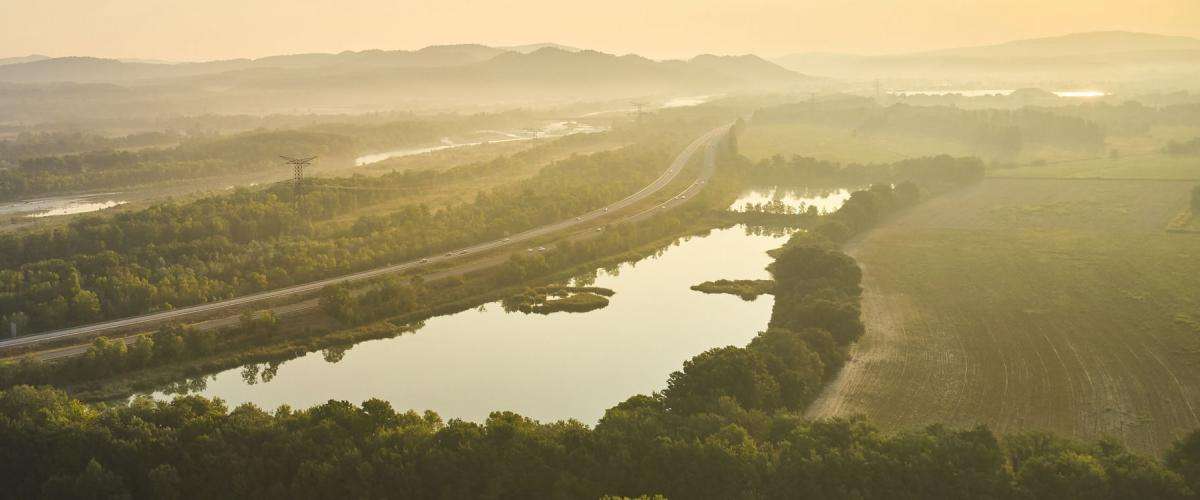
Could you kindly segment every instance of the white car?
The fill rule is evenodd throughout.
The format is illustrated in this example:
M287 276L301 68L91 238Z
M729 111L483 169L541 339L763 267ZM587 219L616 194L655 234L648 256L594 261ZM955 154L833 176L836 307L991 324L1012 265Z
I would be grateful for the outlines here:
M577 221L581 221L582 219L582 217L576 217L575 220Z
M540 252L542 252L546 250L546 248L542 246L541 246L536 249Z
M429 261L428 257L420 260L420 263L428 263Z
M604 212L608 212L609 210L608 206L607 208L606 206L603 210Z

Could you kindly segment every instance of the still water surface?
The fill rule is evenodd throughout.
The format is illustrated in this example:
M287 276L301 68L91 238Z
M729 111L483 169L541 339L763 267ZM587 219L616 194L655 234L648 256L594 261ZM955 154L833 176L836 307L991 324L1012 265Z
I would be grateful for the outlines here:
M1014 93L1016 89L931 89L929 90L907 90L889 91L888 94L898 96L942 96L959 95L965 97L1006 96ZM1094 98L1107 96L1111 93L1102 90L1088 89L1073 89L1069 90L1054 90L1050 92L1057 96L1067 98Z
M122 205L128 202L113 197L118 193L104 193L92 195L66 196L42 198L0 203L0 216L14 215L38 218L94 212Z
M766 278L767 251L783 244L783 236L750 235L741 225L682 241L654 257L619 267L614 274L601 271L594 285L616 290L608 307L587 313L542 315L504 312L498 303L429 320L421 330L395 338L363 342L349 349L338 363L329 363L319 351L282 364L271 381L247 384L239 367L213 375L199 394L222 398L232 405L250 402L268 409L284 404L305 408L332 399L360 402L375 397L390 401L396 409L434 410L444 417L481 421L493 410L510 410L544 421L571 418L594 424L606 409L632 395L664 389L668 374L681 368L682 362L712 347L746 344L769 321L772 298L766 295L751 303L730 295L707 295L688 289L693 284L721 278Z
M347 350L338 362L330 363L320 351L280 364L271 378L247 377L243 368L227 370L208 377L198 395L222 398L232 405L250 402L269 410L285 404L302 409L334 399L361 402L374 397L388 400L397 409L435 410L444 418L458 418L480 422L492 411L509 410L543 421L574 418L593 425L612 406L630 396L664 389L668 374L681 368L684 361L708 349L730 345L743 346L768 325L773 299L769 294L751 302L729 295L708 295L690 290L690 286L707 280L769 278L765 268L771 259L765 252L781 245L787 236L752 234L742 225L680 240L657 255L607 271L599 271L594 284L617 291L608 307L587 313L557 313L549 315L505 313L497 301L469 311L428 319L422 329L396 338L362 342ZM743 193L734 205L781 198L802 206L815 205L826 211L835 210L848 195L848 190L754 190ZM157 391L155 398L166 399L173 395Z
M439 144L427 146L406 148L364 155L355 159L355 166L364 166L380 162L387 159L425 154L438 151L494 143L511 142L560 137L581 133L595 133L604 131L608 128L574 121L556 121L538 127L511 131L489 130L483 130L476 132L484 137L482 139L456 142L447 137L442 138Z
M802 212L811 206L815 206L821 214L836 211L850 197L852 190L844 188L826 189L782 189L770 187L750 190L742 193L739 197L728 209L735 211L746 211L748 205L765 205L777 202Z

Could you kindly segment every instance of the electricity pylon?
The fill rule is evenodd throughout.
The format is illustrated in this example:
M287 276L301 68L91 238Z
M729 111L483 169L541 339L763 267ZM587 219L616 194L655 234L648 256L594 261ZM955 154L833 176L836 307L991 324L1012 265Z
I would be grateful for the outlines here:
M635 110L636 122L641 124L643 116L643 108L645 107L645 103L638 101L640 102L631 102L631 105L633 105Z
M285 162L293 167L294 175L294 200L298 201L301 194L303 175L304 168L309 166L318 157L314 156L305 158L296 158L280 155Z

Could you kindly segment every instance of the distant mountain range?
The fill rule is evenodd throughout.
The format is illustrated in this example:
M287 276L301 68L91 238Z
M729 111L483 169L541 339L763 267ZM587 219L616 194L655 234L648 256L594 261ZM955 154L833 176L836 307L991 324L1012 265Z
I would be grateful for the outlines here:
M446 67L480 62L510 51L481 45L441 45L410 51L399 50L393 51L375 50L271 56L255 59L237 59L202 62L175 63L109 59L89 57L69 57L49 58L42 56L29 56L26 61L15 61L0 67L0 81L19 83L72 82L79 83L115 83L141 80L177 78L251 69L297 69L328 68L332 70L350 70L372 68Z
M937 79L989 82L1078 81L1118 82L1152 78L1185 78L1200 74L1200 39L1185 37L1114 31L1070 34L1061 36L1021 40L993 45L948 49L896 55L868 56L845 54L815 53L792 54L773 61L791 70L840 78Z
M661 95L710 94L749 90L785 90L817 81L755 56L698 56L689 60L657 61L635 55L620 56L553 44L538 44L514 47L492 47L481 45L440 45L413 51L372 51L302 54L203 62L163 63L81 57L39 58L0 66L0 116L8 112L21 119L42 119L72 110L81 114L127 113L255 113L288 112L300 109L339 109L352 110L467 106L614 99Z
M35 54L27 56L4 58L0 58L0 66L7 65L39 61L41 60L50 59L50 57L42 55Z
M300 54L200 62L167 62L74 57L30 56L0 60L0 124L33 121L74 120L120 116L149 118L164 114L354 112L396 109L477 109L481 106L510 107L533 104L758 91L807 91L836 84L827 78L919 82L913 85L986 85L990 88L1086 88L1092 85L1109 89L1130 82L1148 83L1141 90L1198 90L1200 79L1200 39L1121 32L1097 32L899 55L795 54L772 62L753 55L729 56L702 55L686 60L654 60L636 55L616 55L549 43L504 47L469 44L432 46L417 50L374 50Z
M531 44L515 46L499 47L502 49L515 52L526 53L530 53L543 48L553 48L569 52L578 52L584 49L553 43L538 43L534 44Z
M49 58L44 56L31 56L0 61L0 82L23 83L71 82L76 83L140 83L250 71L320 70L324 73L348 73L420 69L427 73L434 69L459 68L461 73L469 73L473 70L492 75L525 73L530 77L546 72L548 77L558 78L571 73L612 80L614 76L661 79L674 75L707 80L740 81L750 83L762 81L775 83L801 79L800 75L756 56L724 56L702 55L687 61L655 61L634 55L617 56L550 43L508 47L492 47L481 45L450 45L432 46L413 51L370 50L355 52L300 54L203 62L175 63L78 57ZM293 76L304 77L307 72L298 72Z

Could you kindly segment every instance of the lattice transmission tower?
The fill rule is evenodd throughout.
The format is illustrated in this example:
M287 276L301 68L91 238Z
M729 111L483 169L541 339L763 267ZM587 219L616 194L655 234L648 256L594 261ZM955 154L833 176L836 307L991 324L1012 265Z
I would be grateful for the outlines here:
M635 102L631 102L631 104L634 108L635 112L636 122L640 124L643 119L644 109L646 105L644 102L636 101Z
M295 158L281 155L280 157L285 160L286 164L292 165L294 173L294 200L297 202L302 194L302 185L304 169L309 166L318 157L314 156L305 158Z

